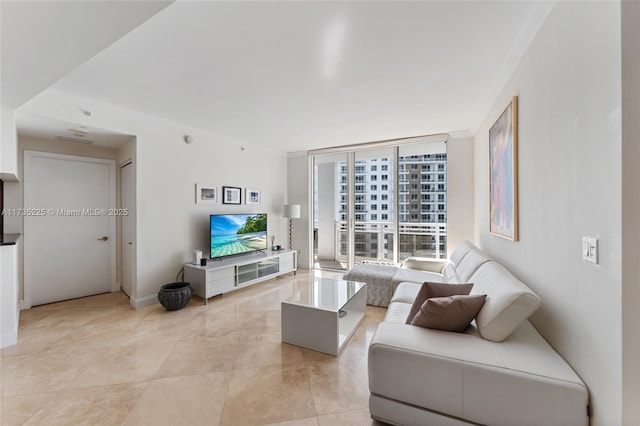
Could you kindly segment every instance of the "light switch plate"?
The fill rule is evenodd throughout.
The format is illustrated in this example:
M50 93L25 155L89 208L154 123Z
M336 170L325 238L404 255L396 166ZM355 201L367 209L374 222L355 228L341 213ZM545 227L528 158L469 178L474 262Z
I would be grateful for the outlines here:
M599 264L598 247L598 238L594 237L582 237L582 257L584 261L590 262L595 264Z

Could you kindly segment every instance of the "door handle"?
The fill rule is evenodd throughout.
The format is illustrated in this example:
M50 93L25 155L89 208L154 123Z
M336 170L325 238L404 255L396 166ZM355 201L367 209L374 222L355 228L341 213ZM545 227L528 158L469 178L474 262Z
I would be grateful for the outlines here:
M128 242L128 245L132 245L132 242Z
M109 238L107 236L103 236L103 237L97 239L100 241L108 241Z

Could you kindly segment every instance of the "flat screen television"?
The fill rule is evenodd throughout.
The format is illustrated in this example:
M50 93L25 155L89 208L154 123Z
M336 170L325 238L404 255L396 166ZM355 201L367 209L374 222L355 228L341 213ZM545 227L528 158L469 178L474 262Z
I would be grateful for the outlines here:
M210 216L210 257L213 258L236 255L261 250L266 250L267 246L267 214L215 214Z

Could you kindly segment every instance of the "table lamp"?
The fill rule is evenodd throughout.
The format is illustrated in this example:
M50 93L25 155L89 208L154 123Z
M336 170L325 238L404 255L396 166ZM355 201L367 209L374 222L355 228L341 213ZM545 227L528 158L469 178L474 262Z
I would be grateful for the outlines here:
M289 249L292 249L292 238L293 224L292 220L295 219L300 218L300 205L294 204L285 204L283 207L283 216L289 219Z

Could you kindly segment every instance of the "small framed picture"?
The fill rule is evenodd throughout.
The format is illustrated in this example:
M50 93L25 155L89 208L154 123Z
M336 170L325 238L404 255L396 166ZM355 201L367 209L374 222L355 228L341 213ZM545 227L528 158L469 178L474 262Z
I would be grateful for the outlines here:
M196 204L218 204L218 186L216 185L196 183Z
M247 188L246 190L245 197L245 203L248 204L260 204L261 200L261 194L259 190L255 189L251 189Z
M242 203L241 196L241 188L237 187L223 186L223 201L222 199L223 204L234 204L238 205Z

